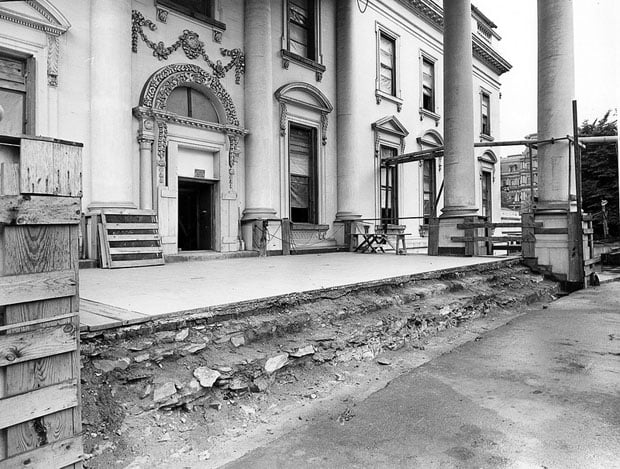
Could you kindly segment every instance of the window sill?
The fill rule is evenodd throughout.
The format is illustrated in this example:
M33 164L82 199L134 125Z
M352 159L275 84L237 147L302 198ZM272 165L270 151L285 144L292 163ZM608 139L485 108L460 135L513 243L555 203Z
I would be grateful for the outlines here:
M400 97L392 95L378 89L375 90L376 101L379 105L383 99L391 102L396 104L398 113L402 111L403 101Z
M216 20L213 18L197 13L193 13L177 7L173 4L161 0L157 0L157 6L158 10L161 10L181 16L185 18L189 18L194 21L202 24L206 24L222 32L226 30L226 24Z
M425 116L433 120L437 123L441 119L440 115L436 113L421 107L419 109L420 118L421 122Z
M315 61L291 52L285 49L281 49L281 54L283 61L283 68L288 69L291 61L295 63L311 70L315 72L316 76L316 80L320 82L323 74L326 70L325 66Z
M489 141L491 142L495 140L495 138L489 135L481 133L480 136L480 140L483 141Z

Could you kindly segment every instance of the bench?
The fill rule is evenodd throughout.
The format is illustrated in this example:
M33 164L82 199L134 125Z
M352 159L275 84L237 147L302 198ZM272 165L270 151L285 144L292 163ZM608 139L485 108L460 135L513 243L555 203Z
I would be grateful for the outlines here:
M388 234L379 232L371 233L365 232L367 233L352 233L351 236L356 238L356 246L353 252L366 252L375 253L380 252L385 253L384 246L389 245L398 254L407 255L406 240L406 236L411 234L409 233L392 233ZM396 244L394 245L390 237L396 237ZM399 245L402 246L399 250Z

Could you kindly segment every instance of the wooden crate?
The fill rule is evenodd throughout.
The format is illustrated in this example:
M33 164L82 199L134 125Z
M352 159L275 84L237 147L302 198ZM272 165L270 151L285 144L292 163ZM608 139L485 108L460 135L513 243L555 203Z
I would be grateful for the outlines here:
M101 214L101 222L99 226L101 264L102 268L116 268L159 265L164 264L163 251L156 212L152 210L104 210Z
M38 138L23 138L18 140L20 156L19 170L12 164L4 166L0 197L0 469L19 468L80 468L83 451L81 435L79 344L78 248L81 186L81 145Z

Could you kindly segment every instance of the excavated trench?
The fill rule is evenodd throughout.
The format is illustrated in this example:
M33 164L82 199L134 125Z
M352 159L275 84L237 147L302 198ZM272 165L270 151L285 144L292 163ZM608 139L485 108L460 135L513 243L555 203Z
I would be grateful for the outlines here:
M111 334L82 340L82 382L84 443L88 458L84 467L99 468L215 467L237 457L261 442L269 441L320 413L347 425L354 416L354 404L400 375L468 340L480 340L481 334L553 298L558 286L517 264L492 270L446 274L437 279L419 280L352 291L338 291L303 301L282 302L258 314L220 322L199 321L168 322L163 330L140 334Z

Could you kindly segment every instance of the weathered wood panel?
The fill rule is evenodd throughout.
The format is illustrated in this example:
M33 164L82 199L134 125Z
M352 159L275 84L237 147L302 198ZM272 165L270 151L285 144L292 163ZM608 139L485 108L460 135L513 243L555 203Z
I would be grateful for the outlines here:
M5 295L5 304L0 311L4 314L0 332L3 361L0 370L0 468L12 467L80 468L81 440L77 435L81 434L79 363L78 278L79 215L81 188L80 145L64 145L48 139L21 139L19 198L13 198L12 217L0 219L0 295ZM9 199L4 199L0 206L6 209ZM18 352L15 359L10 359L11 350ZM43 336L39 329L47 330L52 334ZM12 288L10 300L5 286ZM73 340L69 343L69 328Z
M81 435L77 437L66 439L23 453L0 462L0 469L17 469L21 468L28 469L47 469L55 467L65 467L80 461L82 454L82 440Z
M0 223L5 224L30 225L60 225L79 224L81 217L81 203L80 198L72 197L62 197L28 196L19 195L17 196L0 196Z
M15 163L4 162L0 164L0 195L19 195L19 164Z
M0 336L0 367L60 354L77 350L76 329L71 323L66 324L62 324L51 327L37 328L31 331Z
M35 139L22 139L20 157L20 189L22 194L36 194L80 197L82 188L81 159L81 148L77 146L66 145L51 141Z
M75 270L64 270L62 271L0 277L0 306L71 296L77 294L77 282Z
M76 379L67 381L36 390L30 390L29 392L0 400L0 428L6 428L53 413L73 407L78 406L78 401L77 388L78 384Z

